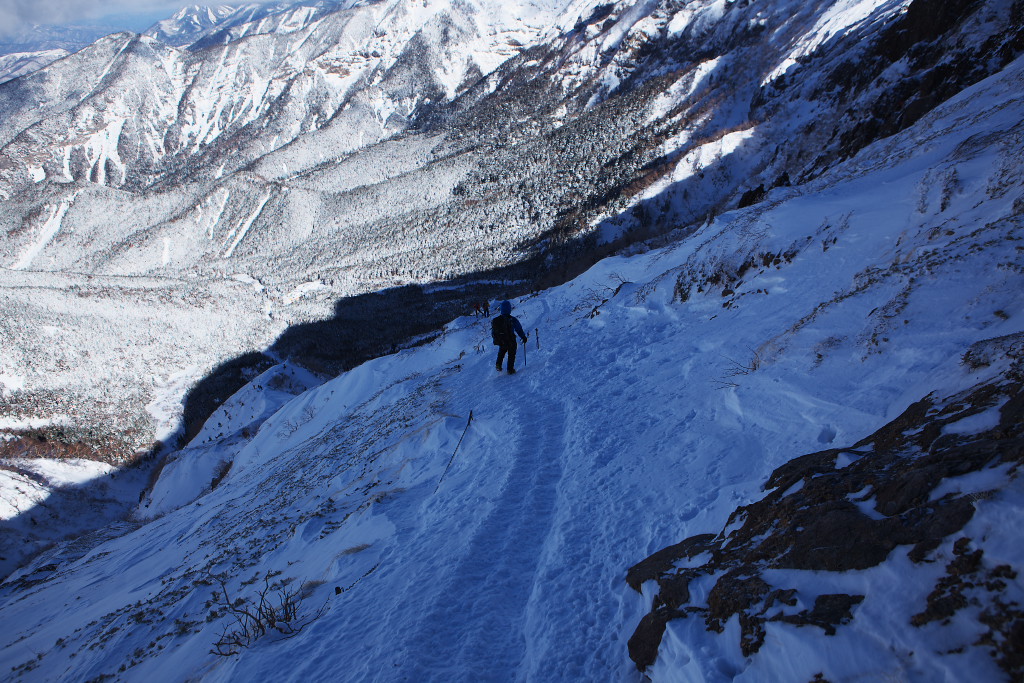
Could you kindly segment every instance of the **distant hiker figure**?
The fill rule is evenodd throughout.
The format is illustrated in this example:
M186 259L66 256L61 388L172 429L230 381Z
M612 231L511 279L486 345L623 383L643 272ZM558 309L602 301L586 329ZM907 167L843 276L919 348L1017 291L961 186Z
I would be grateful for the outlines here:
M489 317L490 315L490 311L489 302L485 300L483 303L483 312L484 316Z
M517 346L516 335L525 343L528 337L524 332L519 320L511 315L511 302L503 301L500 305L501 314L491 320L493 343L499 347L496 365L496 369L501 371L503 358L508 354L507 370L509 374L515 374L515 362Z
M474 315L478 316L481 315L481 304L478 302L474 302L473 305L474 311Z

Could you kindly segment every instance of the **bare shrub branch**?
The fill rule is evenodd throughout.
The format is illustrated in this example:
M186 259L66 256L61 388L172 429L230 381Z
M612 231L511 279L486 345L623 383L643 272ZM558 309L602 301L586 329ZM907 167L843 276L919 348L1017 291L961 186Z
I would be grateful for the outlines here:
M722 378L712 381L720 388L739 387L738 383L732 380L732 378L749 375L756 371L762 366L763 361L758 350L748 348L751 355L750 359L744 363L733 359L723 354L719 354L730 364Z
M306 626L322 616L326 608L326 603L315 613L306 617L300 617L300 609L303 596L302 589L289 588L290 580L272 581L278 574L268 573L264 578L264 586L253 599L240 597L232 600L229 594L224 574L211 577L220 585L220 591L214 591L213 607L231 616L231 621L226 625L210 653L221 656L231 656L250 646L258 639L274 631L286 637L290 637L298 633Z

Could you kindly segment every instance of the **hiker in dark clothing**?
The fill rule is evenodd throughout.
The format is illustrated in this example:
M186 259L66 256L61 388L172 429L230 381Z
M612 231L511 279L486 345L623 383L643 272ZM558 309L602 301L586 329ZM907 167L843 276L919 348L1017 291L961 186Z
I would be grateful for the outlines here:
M490 315L490 308L489 303L486 299L483 303L483 312L484 316L489 317Z
M511 303L504 300L500 305L501 314L492 320L492 342L499 347L496 365L497 370L501 370L504 357L508 354L507 374L515 374L515 362L517 346L516 335L525 343L528 337L524 332L519 320L511 315Z

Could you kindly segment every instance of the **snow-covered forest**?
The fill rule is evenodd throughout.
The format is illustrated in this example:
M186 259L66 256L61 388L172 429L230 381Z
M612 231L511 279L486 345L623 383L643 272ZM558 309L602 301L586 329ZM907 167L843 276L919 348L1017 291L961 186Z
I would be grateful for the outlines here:
M184 9L143 34L111 34L53 62L17 57L22 71L0 87L0 582L0 671L13 680L366 680L687 681L1018 680L1024 673L1024 559L1014 532L1022 517L1024 190L1024 5L1019 0L637 1L349 1ZM474 302L508 300L528 334L515 377L495 371L488 319L472 314Z

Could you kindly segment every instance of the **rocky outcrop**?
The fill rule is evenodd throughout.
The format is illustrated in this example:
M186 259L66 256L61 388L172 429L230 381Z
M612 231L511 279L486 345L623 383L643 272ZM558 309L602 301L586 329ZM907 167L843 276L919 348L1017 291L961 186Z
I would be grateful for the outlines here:
M833 140L839 140L839 147L828 151L816 162L831 161L836 151L841 159L849 158L871 143L906 129L941 103L1006 66L1024 50L1024 32L1019 21L1024 3L990 5L972 0L941 2L937 0L914 0L900 19L879 34L870 50L857 61L845 61L833 70L828 80L830 86L842 93L868 91L873 98L856 102L839 100L846 108L832 132ZM1000 28L986 36L983 29L995 16ZM965 32L985 38L969 45L961 39ZM844 106L838 106L836 112L844 111Z
M789 569L837 572L868 569L885 561L896 548L905 548L912 562L923 563L947 539L963 530L974 514L976 503L995 492L939 492L943 480L1003 465L1013 478L1024 459L1024 374L1021 360L1024 334L977 343L964 357L968 369L1004 362L1008 367L995 379L949 397L928 396L910 405L898 418L852 446L803 455L776 469L765 486L771 491L762 500L736 509L720 534L701 534L659 551L629 569L626 582L637 591L649 580L658 584L651 612L641 620L629 642L629 654L641 671L654 664L667 623L674 619L701 618L709 631L722 632L728 619L738 615L743 656L755 656L765 640L767 623L780 622L820 628L829 636L853 618L863 595L819 594L810 609L794 611L796 587L775 585L764 575L767 569ZM954 559L919 614L906 616L908 627L943 621L970 604L986 632L976 645L987 648L1001 668L1017 681L1024 671L1021 658L1024 615L1020 606L1002 593L1020 570L1009 565L989 566L979 541L963 536L954 542ZM716 579L704 602L692 600L689 583L709 575Z

